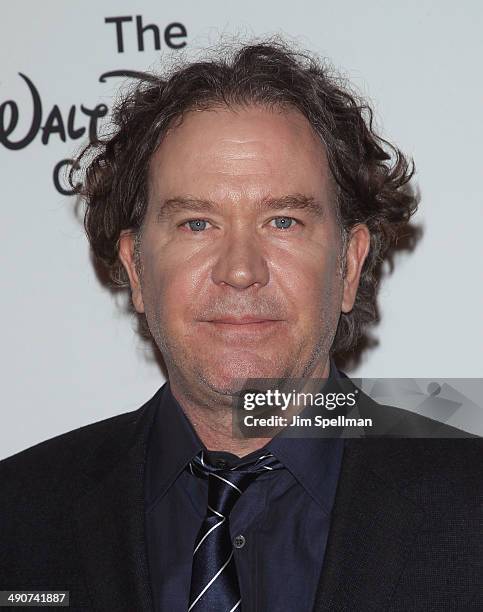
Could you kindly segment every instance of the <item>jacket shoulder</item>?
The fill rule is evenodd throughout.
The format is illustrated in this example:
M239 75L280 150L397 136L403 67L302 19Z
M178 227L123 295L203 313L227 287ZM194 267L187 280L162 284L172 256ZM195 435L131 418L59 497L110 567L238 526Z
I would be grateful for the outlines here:
M107 466L115 462L131 442L138 423L144 414L156 400L160 389L151 399L138 409L98 421L43 441L0 461L0 485L4 493L11 499L17 497L16 493L23 497L31 490L31 494L49 491L54 495L56 488L62 487L65 495L69 489L74 494L73 487L80 484L84 470L93 468L89 460L95 455L97 463Z
M360 465L357 471L363 473L369 469L392 486L405 492L406 496L433 509L441 502L445 506L453 504L460 505L465 512L472 506L481 508L481 501L483 494L483 438L393 438L381 438L379 439L355 439L346 441L346 445L360 453Z
M16 454L0 462L0 560L0 589L51 588L56 587L71 591L71 596L79 601L86 601L82 570L78 558L78 543L73 521L79 501L89 492L96 489L103 477L116 472L133 448L137 449L148 434L161 389L139 409L105 419L52 438Z

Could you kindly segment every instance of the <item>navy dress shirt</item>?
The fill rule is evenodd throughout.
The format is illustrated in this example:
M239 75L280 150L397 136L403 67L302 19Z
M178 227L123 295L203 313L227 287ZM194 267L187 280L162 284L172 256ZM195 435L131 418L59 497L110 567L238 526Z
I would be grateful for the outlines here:
M313 610L317 586L320 578L344 446L342 439L316 438L289 438L279 434L269 441L264 447L244 457L257 456L264 451L272 452L287 469L263 472L244 492L232 510L229 519L232 540L243 546L233 548L242 598L242 612L308 612ZM219 451L207 451L166 382L151 432L147 456L145 490L146 534L150 575L155 611L160 612L187 612L189 598L194 542L205 515L207 506L207 481L190 473L186 465L200 450L204 450L210 462L231 468L240 460L236 455ZM331 378L335 373L335 367L331 363Z

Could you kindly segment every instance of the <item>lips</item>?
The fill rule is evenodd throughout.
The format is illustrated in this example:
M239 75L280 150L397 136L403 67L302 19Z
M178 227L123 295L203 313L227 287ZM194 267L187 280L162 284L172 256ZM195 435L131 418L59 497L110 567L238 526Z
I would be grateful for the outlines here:
M239 325L258 324L270 322L275 322L276 320L256 316L248 315L243 316L227 316L214 319L207 322L219 324L235 325Z

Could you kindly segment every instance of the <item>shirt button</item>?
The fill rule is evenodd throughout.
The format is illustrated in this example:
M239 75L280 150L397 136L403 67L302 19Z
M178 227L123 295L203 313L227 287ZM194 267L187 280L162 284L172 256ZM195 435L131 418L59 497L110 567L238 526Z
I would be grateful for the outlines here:
M228 464L227 463L226 461L222 459L217 459L215 463L216 467L222 469L226 468Z
M242 548L245 544L245 537L242 535L238 535L234 538L233 542L234 546L238 549Z

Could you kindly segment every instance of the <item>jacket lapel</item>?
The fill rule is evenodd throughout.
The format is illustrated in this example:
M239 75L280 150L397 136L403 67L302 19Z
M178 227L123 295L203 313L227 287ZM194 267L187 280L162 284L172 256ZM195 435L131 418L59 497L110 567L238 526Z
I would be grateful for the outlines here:
M91 472L87 474L88 490L74 505L72 523L80 564L84 571L86 585L95 610L153 611L152 597L149 579L144 526L144 473L147 442L157 403L159 391L150 401L137 411L117 418L123 419L105 437L109 440L101 445L87 462L91 467Z
M325 557L315 605L315 612L367 609L384 610L389 608L388 604L409 555L412 543L423 519L424 512L397 489L398 452L391 453L391 449L398 448L407 456L408 446L405 440L392 440L348 439L346 443Z

